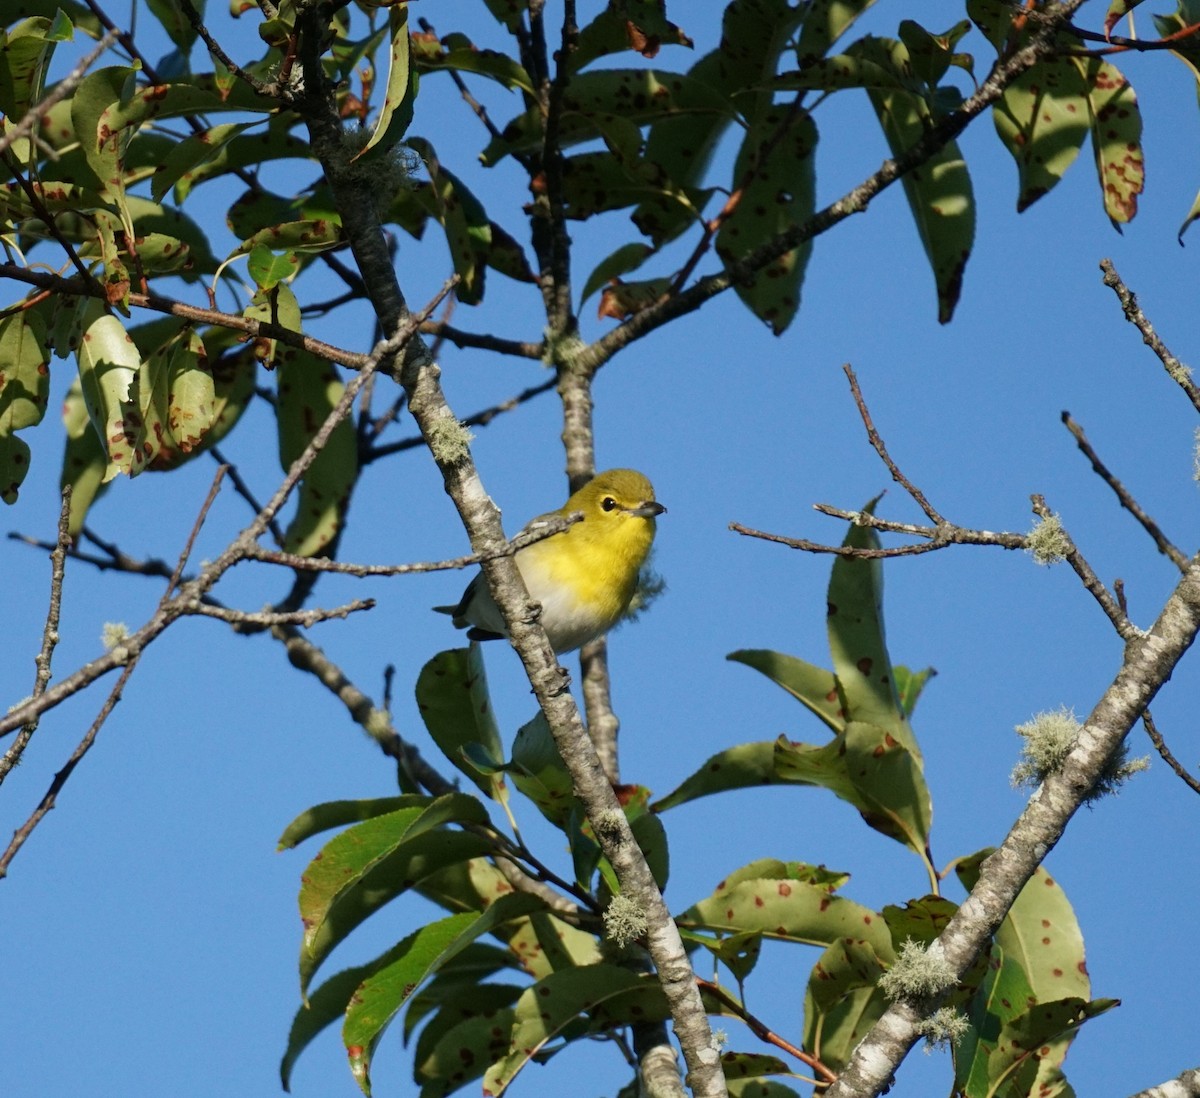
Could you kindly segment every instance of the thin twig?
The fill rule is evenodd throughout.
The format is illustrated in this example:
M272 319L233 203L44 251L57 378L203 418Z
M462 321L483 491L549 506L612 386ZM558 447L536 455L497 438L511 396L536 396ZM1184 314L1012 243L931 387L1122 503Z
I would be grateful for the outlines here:
M744 1022L758 1038L777 1047L798 1059L809 1067L827 1083L837 1080L837 1075L816 1058L800 1049L772 1030L752 1013L725 989L716 982L697 977L697 982L701 989L730 1010L733 1014Z
M257 516L225 550L182 587L175 597L161 606L151 619L122 643L120 655L110 652L88 663L49 689L40 697L18 705L0 718L0 735L4 735L72 696L138 653L179 618L195 611L195 605L206 597L222 576L245 556L266 530L270 521L280 510L312 462L327 443L337 425L345 419L362 386L382 363L391 361L415 335L417 326L441 301L458 281L452 276L426 308L400 324L392 337L377 344L361 371L351 379L339 400L303 451L291 465L279 488Z
M212 505L216 499L229 466L219 465L209 489L209 490L193 524L162 597L161 604L165 604L169 600L179 583L197 538Z
M1200 781L1181 764L1169 749L1156 726L1148 709L1142 713L1143 726L1159 754L1172 770L1195 792L1200 794Z
M56 773L48 789L37 806L25 822L15 831L12 839L0 859L0 879L6 878L9 865L35 829L56 804L57 796L79 763L92 747L103 724L121 697L124 688L139 660L136 655L130 658L93 723L61 769Z
M72 487L68 484L62 489L62 500L56 540L51 553L51 580L49 600L41 647L35 659L36 670L33 697L39 697L45 690L51 678L52 656L59 639L63 582L65 577L65 563L72 541L69 528ZM0 784L20 760L39 723L36 718L21 728L13 743L0 760Z
M288 86L274 83L268 84L258 79L235 63L211 34L191 0L180 0L180 5L190 24L204 42L210 54L223 65L237 78L243 81L258 94L290 103L293 97Z
M1174 545L1122 484L1105 465L1089 442L1082 428L1065 409L1061 415L1062 421L1075 439L1078 447L1091 463L1093 469L1115 493L1122 507L1129 511L1154 541L1159 551L1170 559L1182 573L1187 569L1189 562L1187 555Z
M192 322L226 328L243 333L253 338L266 338L306 351L321 359L341 364L352 370L362 369L370 356L340 348L279 325L213 309L194 306L154 293L129 292L126 299L131 306L178 317ZM68 278L7 263L0 263L0 278L7 278L59 294L106 298L103 287L88 275L86 281L79 277Z
M308 628L317 623L337 619L343 619L355 612L373 609L376 604L374 599L358 600L333 608L279 612L268 610L258 612L242 611L204 603L197 604L194 612L199 615L211 617L236 626L251 626L263 629L286 625Z
M1086 588L1094 597L1122 639L1128 642L1144 635L1128 618L1117 601L1100 580L1066 530L1065 526L1061 526L1062 532L1069 546L1063 556ZM1034 493L1031 497L1032 511L1044 521L1054 517L1043 496Z
M1122 281L1111 260L1106 258L1099 263L1104 273L1103 283L1114 291L1120 303L1126 319L1137 327L1145 343L1159 359L1170 378L1175 381L1186 394L1196 410L1200 412L1200 388L1192 381L1190 369L1171 353L1137 303L1137 297Z
M922 491L911 483L892 460L881 437L875 427L859 386L856 375L850 364L845 363L843 369L849 383L856 406L862 419L872 446L888 469L894 481L900 484L917 503L929 519L936 525L942 525L945 521L938 511L930 504Z
M560 533L583 518L582 512L573 512L565 516L558 516L541 520L529 529L523 531L496 551L468 554L446 560L420 562L392 565L374 565L298 556L294 554L264 549L256 545L249 548L246 553L247 558L303 571L339 573L358 577L389 576L457 570L513 554L530 545Z
M452 326L442 321L429 320L422 324L420 330L422 334L441 338L459 348L472 348L492 351L500 354L539 361L543 359L545 352L544 342L531 342L508 339L485 334L469 332Z
M217 446L212 446L208 452L220 465L225 467L229 479L235 490L247 503L255 514L263 509L249 486L241 476L236 465L227 458ZM278 545L283 545L285 541L284 533L276 519L272 518L268 525L268 529Z
M538 385L525 389L504 401L477 412L460 421L464 427L485 426L498 416L513 410L525 403L555 388L556 382L553 378ZM426 443L421 436L417 435L371 448L363 459L364 465L392 454L422 446Z

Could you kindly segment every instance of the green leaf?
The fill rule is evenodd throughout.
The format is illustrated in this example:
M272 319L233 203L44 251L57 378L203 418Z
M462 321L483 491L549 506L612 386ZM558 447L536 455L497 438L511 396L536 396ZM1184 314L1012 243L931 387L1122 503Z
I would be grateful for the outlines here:
M503 758L503 748L488 692L485 668L478 644L465 648L446 650L435 655L421 670L416 686L416 702L426 727L434 741L449 761L465 774L487 795L494 797L502 776L481 772L462 755L462 747L472 743L482 744L490 758Z
M602 287L612 280L639 268L654 252L653 248L643 243L633 242L621 246L599 263L592 271L585 282L580 301L580 306Z
M1111 0L1104 21L1104 32L1107 38L1117 23L1132 10L1141 4L1144 0Z
M307 991L313 976L335 948L358 926L387 903L406 892L419 888L424 880L450 866L492 853L495 845L484 836L467 832L436 829L413 835L411 830L400 842L342 890L315 932L307 936L300 953L299 968L302 995Z
M43 95L45 77L56 43L56 36L52 35L52 20L45 17L34 17L10 24L6 32L0 31L0 111L11 121L18 122Z
M502 1058L508 1051L510 1033L516 1017L512 1005L524 989L519 986L484 984L467 986L462 1005L443 1008L422 1032L421 1040L413 1054L414 1080L422 1085L421 1098L447 1095L482 1075L490 1064Z
M307 469L300 484L296 512L285 533L284 550L303 556L317 556L327 551L340 535L342 520L358 475L358 449L353 425L347 416L338 423L325 445ZM298 348L279 346L276 355L278 395L276 409L281 467L286 471L308 445L344 393L344 386L334 365ZM282 284L270 293L287 290Z
M768 107L752 119L735 161L731 187L732 212L722 223L716 237L716 249L727 266L733 265L783 232L807 220L815 210L815 154L818 132L810 117L797 108L783 105ZM777 335L787 329L800 305L800 289L812 246L809 240L736 283L734 288L745 305Z
M120 472L128 472L133 462L133 442L138 425L131 416L131 393L140 367L140 355L121 322L115 317L106 313L100 302L93 299L85 312L83 337L77 355L82 392L93 427L103 442L107 457L104 481L109 481Z
M356 800L343 800L322 803L305 810L286 827L277 844L278 851L294 848L307 839L324 831L357 823L406 808L426 808L434 799L424 795L408 794L392 797Z
M905 941L910 939L922 945L928 945L941 935L949 921L958 909L958 905L942 896L928 895L919 899L909 901L902 907L887 904L882 910L882 914L889 927L893 944L898 953Z
M68 525L68 532L73 539L81 532L87 512L95 500L107 487L104 476L107 465L107 458L100 440L90 421L79 378L75 377L64 401L62 414L66 437L60 487L70 485L72 489Z
M806 65L826 54L830 48L864 12L872 6L875 0L811 0L805 13L796 53L800 65Z
M888 999L877 986L852 989L827 1011L819 1010L812 998L811 991L806 989L804 1008L803 1048L811 1054L818 1050L821 1061L835 1073L844 1068L854 1050L890 1005Z
M843 720L874 724L890 732L920 761L920 751L900 704L891 660L886 646L883 611L883 572L880 560L838 556L835 560L828 589L827 629ZM878 536L868 528L851 524L843 544L848 547L874 549L879 547ZM873 513L878 497L863 508L865 513Z
M822 1013L827 1013L853 992L863 988L873 988L887 967L871 944L863 938L847 936L837 938L828 945L814 966L809 978L808 993L816 1008Z
M712 756L697 770L672 791L655 802L652 807L654 812L662 812L701 797L736 789L771 784L779 781L775 771L775 744L772 740L734 746Z
M370 1095L369 1070L375 1047L398 1010L426 979L469 944L497 927L541 908L541 900L524 893L514 893L499 899L484 911L453 915L423 927L406 938L393 953L394 959L365 979L355 992L348 1005L343 1030L343 1040L350 1059L351 1070L364 1093Z
M939 323L950 321L961 292L963 273L974 241L975 205L969 175L957 143L951 141L918 168L904 174L902 181L919 235L933 271L937 289ZM893 155L903 154L924 136L934 117L924 97L908 91L869 89L868 94ZM884 39L862 39L847 52L904 72L910 63L907 50L901 42Z
M777 1057L768 1054L756 1053L742 1053L730 1051L721 1054L721 1066L727 1079L748 1079L779 1074L793 1074L787 1064Z
M901 708L906 718L911 718L920 695L931 678L937 674L936 670L930 667L915 672L902 665L895 665L893 669L893 677Z
M475 46L465 34L450 33L440 39L432 33L416 33L411 36L412 62L418 70L423 72L446 71L468 72L488 77L498 82L508 89L519 89L536 96L536 86L526 70L512 58L501 52Z
M414 804L366 820L342 832L329 841L310 863L301 879L299 905L302 922L305 928L303 950L311 952L313 942L326 919L348 889L359 883L367 873L407 842L450 822L484 824L488 822L486 810L476 798L464 793L451 793L435 799L424 805Z
M731 1098L799 1098L798 1092L789 1087L774 1081L753 1078L742 1080L727 1080L727 1088Z
M1002 951L1006 962L1017 965L1029 990L1030 1001L1045 1004L1067 999L1087 1001L1091 988L1086 966L1083 937L1071 906L1062 890L1044 868L1039 867L1019 895L995 935L995 942ZM1059 1070L1073 1037L1073 1029L1057 1042L1050 1042L1046 1051L1040 1056L1036 1079L1042 1082ZM978 879L981 863L992 851L986 849L958 862L956 871L965 888L973 888ZM989 1079L995 1078L989 1057Z
M702 112L726 118L733 117L732 107L717 90L687 75L651 69L614 69L580 74L572 78L564 94L559 140L564 148L602 136L603 119L619 117L638 124L676 115ZM542 122L539 110L531 109L510 122L499 136L490 142L481 155L484 164L491 167L508 155L537 148L542 140Z
M412 120L418 81L415 68L411 65L408 23L408 3L401 3L388 8L388 20L390 37L389 70L385 88L385 98L369 140L355 159L369 160L387 155L402 140Z
M288 131L293 122L289 116L272 117L264 130L261 122L220 124L173 144L158 166L152 180L152 196L157 202L174 186L174 201L182 203L197 184L271 160L309 156L308 144ZM253 127L255 132L246 134Z
M50 354L45 323L41 315L30 310L22 310L0 319L0 499L9 504L16 502L19 490L29 467L31 452L25 441L15 436L15 432L34 426L42 420L48 403Z
M665 890L669 876L669 849L666 831L658 816L646 811L632 819L630 824L633 835L644 856L648 866L660 891Z
M786 691L815 715L835 734L843 731L846 719L833 673L795 657L767 650L751 649L732 652L726 658L758 670Z
M1001 948L993 944L990 949L984 975L967 1005L967 1014L970 1026L961 1040L953 1046L956 1089L970 1098L989 1095L991 1084L988 1063L997 1041L1002 1024L1015 1017L1035 1001L1032 991L1020 964L1005 955Z
M1091 1000L1073 997L1037 1005L1003 1024L993 1050L988 1058L989 1093L1008 1098L1021 1098L1029 1094L1062 1094L1066 1085L1060 1067L1065 1050L1083 1023L1119 1005L1114 999Z
M598 58L629 50L637 52L649 59L655 57L663 45L680 45L690 48L694 43L679 26L667 19L663 0L609 0L607 7L579 32L576 47L570 56L570 67L573 74Z
M540 711L535 717L519 729L513 743L512 765L510 771L514 785L533 802L546 818L557 827L564 828L573 811L577 809L578 803L574 795L571 777L560 756L544 716Z
M460 278L456 293L461 302L477 305L483 298L486 261L492 245L491 224L481 203L458 177L442 166L432 145L422 138L414 137L408 143L423 159L431 180L429 187L420 189L417 193L445 230L451 259Z
M598 1005L618 995L633 990L650 979L614 965L598 964L553 973L525 991L517 1002L508 1054L491 1065L484 1075L484 1094L499 1096L523 1067L552 1039L580 1014L588 1014Z

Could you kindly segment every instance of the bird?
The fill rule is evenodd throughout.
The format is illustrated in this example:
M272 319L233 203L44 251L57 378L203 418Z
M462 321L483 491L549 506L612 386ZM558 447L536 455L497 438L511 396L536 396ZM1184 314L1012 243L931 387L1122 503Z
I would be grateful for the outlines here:
M521 532L530 530L540 522L582 512L582 520L517 552L514 558L531 597L542 605L540 621L556 654L570 653L607 632L626 615L635 596L640 571L650 551L656 530L656 518L667 510L655 497L649 478L636 470L620 468L599 473L570 496L564 506L533 519ZM503 618L481 573L473 577L457 605L434 607L436 611L451 615L456 628L467 628L470 640L490 640L509 635Z

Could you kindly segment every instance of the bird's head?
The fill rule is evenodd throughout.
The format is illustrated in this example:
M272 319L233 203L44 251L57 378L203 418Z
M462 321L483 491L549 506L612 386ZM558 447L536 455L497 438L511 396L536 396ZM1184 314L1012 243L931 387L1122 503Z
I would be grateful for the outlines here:
M653 487L647 477L633 469L615 469L600 473L571 496L564 508L566 512L579 511L583 513L585 523L596 523L593 529L626 530L632 531L639 529L653 535L656 517L667 509L655 500Z

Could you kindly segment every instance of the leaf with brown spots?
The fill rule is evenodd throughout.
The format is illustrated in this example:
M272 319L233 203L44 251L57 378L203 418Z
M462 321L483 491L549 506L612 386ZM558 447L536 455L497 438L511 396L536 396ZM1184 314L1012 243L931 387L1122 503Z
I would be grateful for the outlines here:
M1086 98L1094 154L1105 210L1115 227L1132 220L1136 214L1138 199L1144 187L1144 158L1141 144L1142 122L1135 92L1125 76L1109 62L1099 57L1074 60L1087 89Z
M388 9L389 67L384 99L377 116L375 125L365 146L353 159L366 163L386 157L403 138L412 120L418 83L416 70L411 61L411 46L408 25L408 3L399 3Z
M919 167L902 176L902 183L916 227L934 275L937 291L939 324L950 322L961 292L963 274L974 242L975 204L966 164L956 142L950 141ZM907 151L925 135L934 118L924 96L901 90L868 89L868 94L893 155ZM902 43L891 39L867 38L854 43L847 52L904 73L909 65L908 51Z
M828 889L803 881L782 881L770 878L742 879L718 890L677 917L678 926L689 931L714 931L722 933L760 933L766 938L825 946L842 937L861 938L869 942L879 956L890 959L892 955L890 934L881 916L856 902L830 893Z

